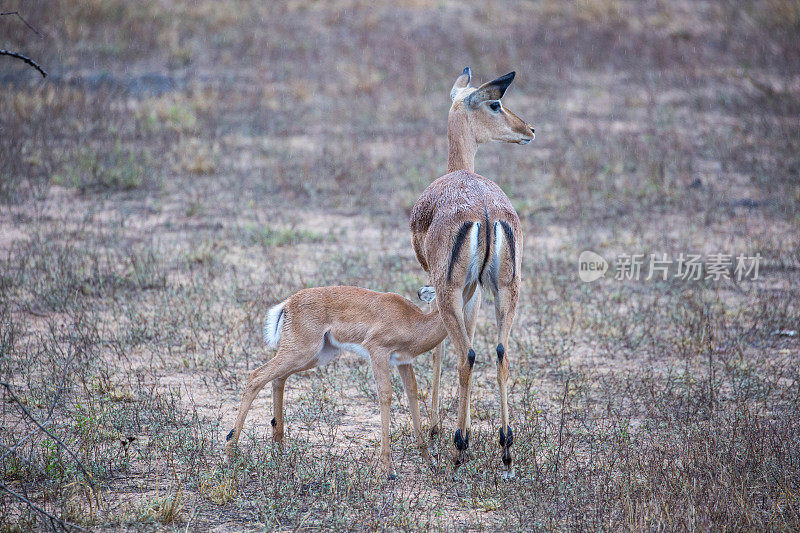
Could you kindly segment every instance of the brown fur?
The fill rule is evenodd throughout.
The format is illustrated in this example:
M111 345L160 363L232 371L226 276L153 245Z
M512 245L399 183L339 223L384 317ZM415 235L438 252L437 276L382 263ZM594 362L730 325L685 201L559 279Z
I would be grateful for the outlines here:
M304 289L287 299L283 308L284 320L276 355L266 364L251 373L247 382L234 428L230 435L227 450L229 455L233 452L253 401L261 389L269 382L273 382L273 440L281 441L284 433L283 412L283 392L286 379L292 374L318 366L329 335L339 344L349 343L361 345L368 353L377 385L382 421L381 446L381 461L387 471L393 472L389 439L389 412L392 394L390 371L392 365L396 364L406 391L412 416L412 422L420 449L427 458L427 446L422 436L415 374L411 365L413 358L432 349L443 341L447 333L435 305L430 312L424 313L408 299L393 293L382 293L356 287L334 286Z
M498 343L506 347L519 293L523 237L519 218L508 198L494 182L474 173L474 159L478 144L485 142L527 143L534 138L533 128L503 106L496 112L488 106L500 99L513 78L511 73L476 89L469 86L470 76L469 69L465 69L454 85L451 95L453 100L448 119L448 173L434 181L424 192L412 210L410 225L414 250L421 265L429 274L431 283L435 288L443 322L459 358L459 394L458 427L461 437L469 434L469 402L472 367L469 360L481 295L481 285L495 292L495 311L498 330ZM467 220L481 224L477 252L481 258L480 276L477 280L468 280L468 266L475 258L460 250L451 277L447 275L457 232ZM501 400L501 429L508 432L508 413L506 384L509 372L509 356L498 358L497 377ZM496 271L486 268L495 255L495 224L501 221L507 223L514 235L514 253L510 254L509 243L505 232ZM437 428L439 420L439 381L443 349L440 345L434 356L434 372L432 392L432 427ZM464 463L464 450L457 450L456 464ZM510 458L510 448L503 453Z

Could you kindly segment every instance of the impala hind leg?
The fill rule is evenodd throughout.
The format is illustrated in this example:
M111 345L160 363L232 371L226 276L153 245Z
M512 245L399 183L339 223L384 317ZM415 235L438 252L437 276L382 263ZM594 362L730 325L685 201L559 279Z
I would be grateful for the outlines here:
M439 433L440 427L440 401L439 394L442 362L446 353L446 340L437 346L433 353L433 379L431 389L431 399L430 436L432 440ZM474 284L467 293L467 297L464 302L462 312L464 316L466 330L471 343L474 337L477 319L481 303L481 290L479 285ZM469 427L469 412L467 412L468 420L467 427Z
M284 435L283 397L285 388L286 378L276 378L272 383L273 395L273 417L271 421L273 436L273 440L278 443L282 442Z
M278 443L282 442L284 435L284 409L283 409L285 385L286 381L290 375L316 367L321 354L330 353L330 351L339 352L335 348L331 348L327 341L325 341L322 348L316 357L303 366L292 370L287 375L280 378L276 378L272 383L273 395L273 417L271 421L273 436L273 440Z
M434 348L432 355L432 359L433 373L430 394L431 398L430 421L430 437L433 441L440 430L439 397L441 370L442 362L446 353L446 339ZM421 300L429 304L429 311L433 311L433 305L431 302L436 298L434 286L423 286L418 291L418 295Z
M468 459L466 452L469 445L469 403L472 368L475 360L475 353L471 346L471 342L464 319L463 310L463 301L461 291L450 293L449 297L441 297L447 294L446 287L436 287L439 296L440 314L454 349L458 356L459 396L458 405L457 428L454 434L454 445L456 449L454 459L456 469Z
M474 336L479 312L482 300L481 297L481 287L477 283L472 286L464 290L464 303L463 312L467 333L469 340L471 346L474 341ZM471 429L471 385L469 391L470 396L467 399L467 429ZM473 361L474 359L474 351L473 353Z
M273 438L276 434L275 430L278 428L278 418L280 422L280 437L282 437L283 429L283 417L282 413L283 395L283 388L287 377L306 366L297 362L307 360L306 354L297 351L280 348L274 357L264 365L253 371L248 378L238 411L237 417L234 427L226 437L226 455L231 456L235 450L246 418L254 400L262 389L273 380L279 380L277 384L273 386L273 394L278 389L278 394L274 395L275 402L274 414L278 415L273 418ZM280 406L280 412L276 408Z
M507 346L508 336L512 325L518 298L519 280L515 280L510 286L499 288L495 300L495 309L498 331L498 335L496 351L497 355L497 379L499 390L501 410L501 426L499 432L499 442L501 450L501 458L503 463L502 474L505 479L514 478L512 447L514 440L514 435L509 420L507 389L507 383L509 375L509 358L507 352Z

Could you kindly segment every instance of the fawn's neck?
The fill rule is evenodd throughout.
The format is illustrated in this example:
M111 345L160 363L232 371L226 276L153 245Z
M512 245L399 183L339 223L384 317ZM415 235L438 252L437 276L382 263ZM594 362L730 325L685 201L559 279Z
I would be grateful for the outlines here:
M420 312L420 316L417 339L420 346L417 353L424 353L434 348L446 339L447 333L439 312L438 306L434 303L430 312L426 313Z

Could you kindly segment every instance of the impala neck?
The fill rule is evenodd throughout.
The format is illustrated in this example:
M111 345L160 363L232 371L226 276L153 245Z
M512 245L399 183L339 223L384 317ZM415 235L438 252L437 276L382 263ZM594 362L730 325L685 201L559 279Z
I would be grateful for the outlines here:
M463 111L454 110L449 114L447 131L449 147L448 162L448 173L460 170L465 170L474 174L474 161L477 148L477 143L469 127L468 120Z

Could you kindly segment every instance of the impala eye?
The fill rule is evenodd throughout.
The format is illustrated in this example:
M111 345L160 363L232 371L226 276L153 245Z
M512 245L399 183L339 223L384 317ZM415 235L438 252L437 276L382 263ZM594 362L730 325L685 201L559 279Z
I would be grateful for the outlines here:
M499 101L492 101L489 105L490 109L495 112L497 112L501 109L501 105Z

